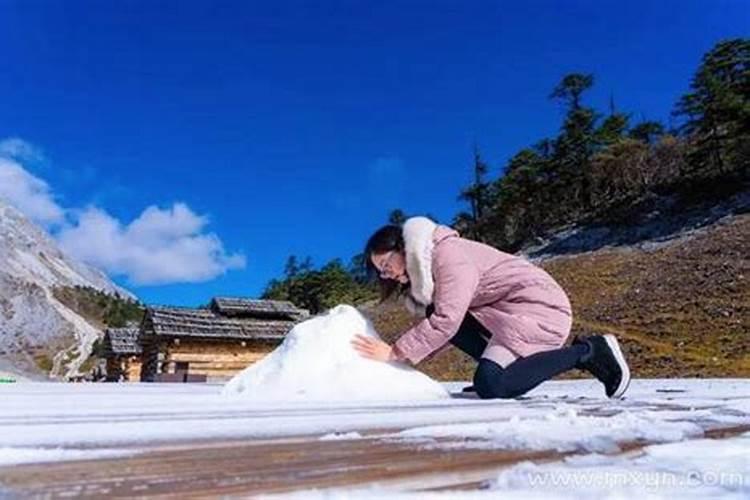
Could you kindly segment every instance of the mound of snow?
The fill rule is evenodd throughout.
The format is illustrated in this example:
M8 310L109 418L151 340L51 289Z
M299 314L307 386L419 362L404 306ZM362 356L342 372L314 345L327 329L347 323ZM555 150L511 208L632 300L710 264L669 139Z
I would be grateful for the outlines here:
M236 396L244 399L262 401L310 400L323 401L380 400L424 400L446 398L450 395L439 383L410 367L400 363L386 363L365 359L354 350L350 343L356 334L379 338L371 323L356 309L347 305L339 305L326 313L303 322L295 326L281 345L267 356L239 373L224 386L223 394Z

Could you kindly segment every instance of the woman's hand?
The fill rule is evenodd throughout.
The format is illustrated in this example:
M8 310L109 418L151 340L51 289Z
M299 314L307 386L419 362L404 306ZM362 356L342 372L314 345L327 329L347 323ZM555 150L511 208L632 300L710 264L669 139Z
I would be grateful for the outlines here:
M366 358L384 362L391 361L395 361L395 356L392 347L388 344L378 339L372 338L357 334L351 343L355 350L361 355Z

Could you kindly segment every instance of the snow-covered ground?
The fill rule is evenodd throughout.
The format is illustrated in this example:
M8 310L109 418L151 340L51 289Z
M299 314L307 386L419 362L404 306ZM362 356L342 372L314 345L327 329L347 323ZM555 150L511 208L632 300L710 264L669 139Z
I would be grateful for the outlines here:
M311 442L332 440L404 443L420 448L439 448L448 453L454 450L548 450L562 453L559 459L536 463L522 461L497 470L478 490L460 493L468 498L511 494L515 497L553 496L601 498L603 493L618 499L638 495L662 497L721 496L728 498L750 498L750 432L742 430L722 439L707 439L707 430L750 425L750 380L671 380L634 380L624 400L607 400L598 381L588 380L547 382L520 399L485 401L460 397L460 384L446 384L455 396L450 399L407 402L402 401L258 403L221 395L222 386L194 384L81 384L21 383L0 385L0 465L0 483L12 464L107 457L136 456L174 442L212 442L229 439L275 439L304 436ZM367 489L304 491L305 497L381 497L383 485L366 484ZM394 496L415 488L412 482L408 488L392 483L387 491ZM647 447L628 448L633 443L650 443ZM458 493L452 490L445 498L455 498Z

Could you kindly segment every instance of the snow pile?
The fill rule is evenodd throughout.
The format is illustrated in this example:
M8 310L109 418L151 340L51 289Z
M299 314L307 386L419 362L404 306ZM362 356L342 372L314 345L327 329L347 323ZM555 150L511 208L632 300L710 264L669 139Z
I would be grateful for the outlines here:
M350 343L356 334L379 338L372 325L355 308L345 305L339 305L324 314L298 324L287 336L279 347L263 359L242 371L226 384L222 393L259 401L308 400L328 401L343 400L423 400L448 398L449 394L439 383L412 368L399 363L386 363L365 359L354 350Z

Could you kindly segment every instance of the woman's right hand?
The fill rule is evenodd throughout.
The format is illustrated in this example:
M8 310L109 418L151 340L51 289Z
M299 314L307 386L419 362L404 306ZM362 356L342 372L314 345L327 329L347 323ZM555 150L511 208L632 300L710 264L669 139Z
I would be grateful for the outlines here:
M384 341L374 338L358 334L354 338L351 342L354 349L362 356L368 359L385 362L396 361L396 357L392 347Z

